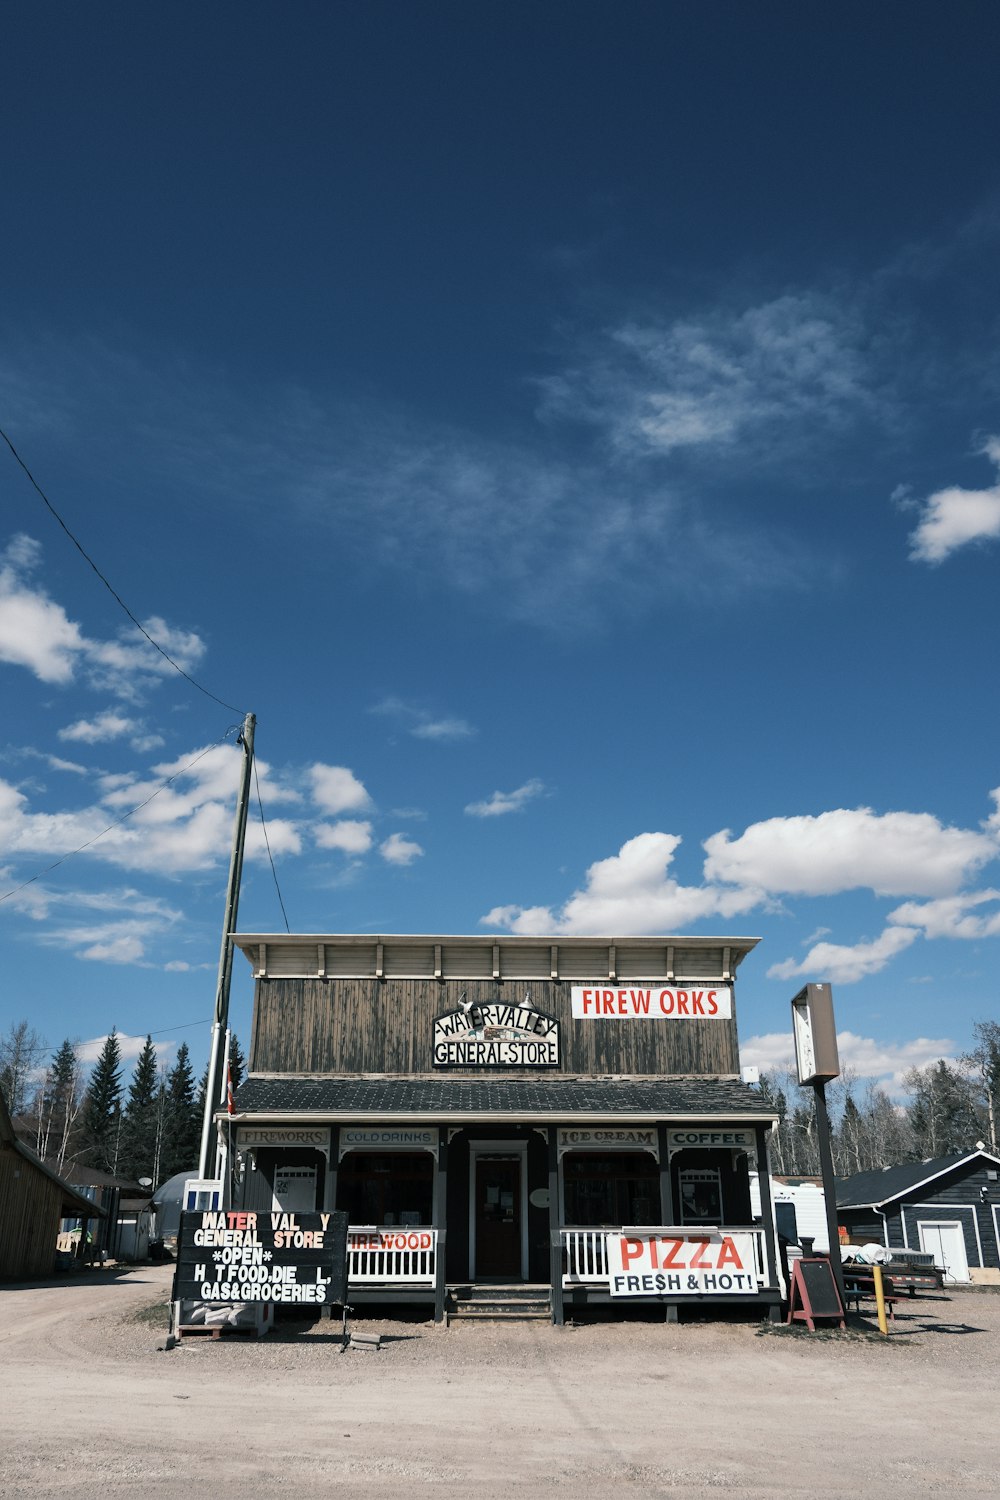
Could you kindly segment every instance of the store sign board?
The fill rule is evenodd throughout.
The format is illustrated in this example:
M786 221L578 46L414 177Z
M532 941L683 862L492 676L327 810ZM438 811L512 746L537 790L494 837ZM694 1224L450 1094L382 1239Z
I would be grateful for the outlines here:
M572 1149L587 1149L592 1150L621 1149L641 1150L657 1152L657 1133L655 1128L621 1128L600 1127L596 1128L561 1128L558 1133L558 1147L561 1152Z
M671 1152L683 1149L737 1149L744 1150L753 1149L755 1145L755 1136L753 1130L745 1128L729 1128L725 1127L707 1128L692 1127L683 1129L676 1129L668 1131L668 1144Z
M752 1234L738 1233L663 1233L623 1230L607 1234L607 1247L610 1293L612 1297L659 1296L726 1296L755 1294L758 1289Z
M629 985L612 987L606 984L596 984L588 986L571 986L572 1016L578 1019L641 1019L654 1020L699 1019L722 1020L733 1018L732 987L728 985L696 986Z
M438 1151L439 1133L438 1128L395 1128L341 1127L339 1139L339 1151L342 1158L347 1151L360 1149L369 1151L422 1150Z
M304 1147L328 1152L330 1141L329 1127L275 1126L262 1126L246 1125L238 1127L236 1134L237 1149L254 1149L293 1146Z
M308 1213L245 1211L182 1213L179 1229L174 1299L223 1305L261 1303L324 1305L346 1302L348 1214L341 1212Z
M549 1068L559 1066L559 1025L555 1017L540 1012L528 1005L491 1002L487 1003L471 1003L437 1018L433 1030L433 1061L435 1067L526 1067Z

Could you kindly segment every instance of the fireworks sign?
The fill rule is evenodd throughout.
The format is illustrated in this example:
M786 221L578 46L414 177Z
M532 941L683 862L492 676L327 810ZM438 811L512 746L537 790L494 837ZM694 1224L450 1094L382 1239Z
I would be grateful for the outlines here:
M267 1303L318 1306L344 1303L347 1295L347 1214L342 1212L304 1213L233 1210L182 1214L180 1226L175 1298L221 1305Z

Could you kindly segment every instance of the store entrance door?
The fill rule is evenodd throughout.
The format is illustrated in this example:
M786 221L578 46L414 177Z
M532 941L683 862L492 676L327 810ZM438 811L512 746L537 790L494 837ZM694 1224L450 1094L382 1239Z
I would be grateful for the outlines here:
M521 1156L477 1155L475 1161L475 1240L474 1273L476 1280L520 1280L522 1276Z

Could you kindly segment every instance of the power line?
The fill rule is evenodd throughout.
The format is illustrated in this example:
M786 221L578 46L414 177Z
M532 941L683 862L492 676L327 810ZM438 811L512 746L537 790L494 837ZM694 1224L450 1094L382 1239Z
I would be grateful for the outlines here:
M201 752L186 765L161 783L152 794L76 849L70 851L14 888L0 895L0 902L5 901L22 890L35 881L40 879L73 857L91 846L148 804L165 789L188 771L210 752L224 743L239 726L232 726L226 732L224 736Z
M286 928L286 932L290 933L290 929L271 851L263 811L257 772L256 759L253 763L254 778L262 827L265 843L278 898Z
M201 684L173 659L168 653L148 632L101 571L52 504L32 474L5 431L0 427L0 433L16 461L43 502L65 533L134 625L169 665L199 691L213 701L235 713L245 713L241 709L220 699Z

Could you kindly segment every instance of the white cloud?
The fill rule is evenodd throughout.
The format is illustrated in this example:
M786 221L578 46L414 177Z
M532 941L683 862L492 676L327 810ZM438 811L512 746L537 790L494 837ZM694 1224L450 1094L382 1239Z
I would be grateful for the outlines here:
M18 534L0 556L0 660L29 669L42 681L64 686L73 681L82 665L91 685L132 700L157 679L175 672L169 661L132 627L123 627L115 639L104 641L86 638L76 622L40 588L33 586L27 578L41 560L41 547L33 538ZM204 645L196 633L172 626L157 615L143 622L147 632L179 666L190 673L204 653Z
M489 799L469 804L464 809L466 814L482 818L499 816L523 810L527 803L544 793L544 782L534 777L513 791L509 792L494 791Z
M729 918L749 910L762 899L759 891L706 886L683 887L667 872L681 840L676 836L658 832L641 834L626 842L616 855L596 862L588 868L586 886L574 893L558 912L546 907L498 906L480 920L483 925L505 927L516 933L601 933L628 934L679 931L713 913Z
M43 591L33 589L23 582L22 575L36 565L41 549L31 538L18 534L7 548L0 563L0 660L28 668L42 681L61 685L72 681L76 662L85 644L78 626L68 618L62 607L52 602Z
M865 886L882 895L940 895L952 892L998 853L996 840L977 831L945 827L932 814L898 812L879 815L864 807L851 810L839 809L812 816L777 817L752 825L735 840L727 828L705 840L705 878L789 894L823 895Z
M927 938L976 939L1000 935L1000 908L977 915L974 910L988 903L995 906L1000 900L1000 890L987 889L921 903L915 902L904 903L889 914L889 922L920 929Z
M138 964L145 956L145 946L140 938L123 934L93 944L82 950L78 956L83 959L119 964Z
M812 947L801 962L789 959L771 966L767 972L767 978L784 979L807 976L816 980L838 983L851 983L879 972L899 953L910 946L919 935L913 927L890 926L877 939L850 946L821 941Z
M398 866L407 866L424 853L423 848L414 841L407 839L402 833L393 833L380 846L379 851L382 857L387 863Z
M74 1050L79 1060L83 1063L89 1065L97 1062L108 1039L108 1034L76 1043ZM127 1062L137 1058L145 1046L146 1036L133 1036L120 1032L116 1034L122 1061ZM172 1041L154 1041L153 1045L158 1057L171 1052L176 1044ZM127 1079L123 1079L123 1085L127 1085Z
M54 770L83 775L87 775L87 768L77 763L73 762L51 755L47 755L44 757L50 768Z
M837 1032L838 1050L842 1071L849 1071L863 1079L871 1079L885 1086L893 1093L900 1093L903 1074L913 1067L922 1068L940 1059L953 1057L954 1043L951 1039L919 1037L904 1043L880 1042L847 1030ZM789 1071L794 1075L794 1046L789 1022L789 1031L750 1036L740 1046L741 1064L780 1074Z
M58 737L65 741L76 741L92 744L107 742L123 736L137 727L134 720L116 713L112 710L108 710L91 719L81 719L59 730Z
M344 812L366 810L370 805L371 800L367 791L351 770L345 767L315 763L309 768L308 775L315 803L325 813L335 816Z
M910 537L912 560L935 564L942 562L955 551L972 543L992 541L1000 538L1000 483L977 491L956 486L948 487L930 495L925 504L920 522ZM1000 468L1000 436L988 438L981 450Z
M324 824L319 825L313 830L316 843L320 848L339 850L349 854L360 855L369 852L373 842L372 825L369 821L344 819L332 825Z

